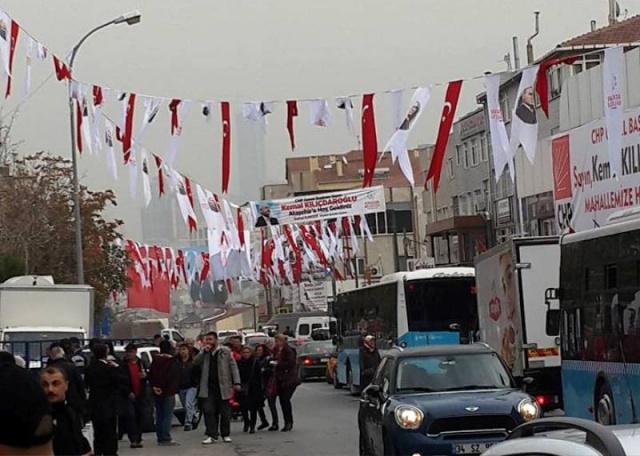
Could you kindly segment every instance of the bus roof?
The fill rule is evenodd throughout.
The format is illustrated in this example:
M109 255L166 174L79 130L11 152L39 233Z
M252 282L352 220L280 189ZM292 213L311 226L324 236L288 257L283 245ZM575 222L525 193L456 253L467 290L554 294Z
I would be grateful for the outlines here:
M582 241L604 237L617 234L636 230L640 230L640 218L634 219L617 222L603 227L596 228L562 236L561 243L563 245Z
M393 273L383 276L380 283L385 283L405 280L409 281L448 277L475 277L475 269L472 267L436 267L434 268L428 268L414 271Z

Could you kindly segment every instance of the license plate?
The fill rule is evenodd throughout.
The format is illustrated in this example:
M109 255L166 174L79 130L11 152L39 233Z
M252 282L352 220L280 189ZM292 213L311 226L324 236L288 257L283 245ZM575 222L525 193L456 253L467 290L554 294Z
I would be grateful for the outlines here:
M320 361L322 363L326 363L330 360L327 358L321 358Z
M473 455L480 454L489 449L494 443L468 443L466 444L457 444L454 446L455 454L469 455Z

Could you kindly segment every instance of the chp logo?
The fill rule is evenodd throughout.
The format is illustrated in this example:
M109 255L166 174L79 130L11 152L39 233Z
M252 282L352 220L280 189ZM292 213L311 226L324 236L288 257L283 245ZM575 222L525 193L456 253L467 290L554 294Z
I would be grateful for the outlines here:
M497 322L500 318L502 314L501 304L501 300L496 296L489 303L489 315L492 320Z

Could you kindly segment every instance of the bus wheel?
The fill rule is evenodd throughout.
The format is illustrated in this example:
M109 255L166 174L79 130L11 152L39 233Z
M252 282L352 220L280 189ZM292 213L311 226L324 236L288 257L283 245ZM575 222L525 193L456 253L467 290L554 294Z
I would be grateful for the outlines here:
M602 425L616 425L616 420L615 409L612 392L607 382L603 381L599 387L595 405L595 420Z

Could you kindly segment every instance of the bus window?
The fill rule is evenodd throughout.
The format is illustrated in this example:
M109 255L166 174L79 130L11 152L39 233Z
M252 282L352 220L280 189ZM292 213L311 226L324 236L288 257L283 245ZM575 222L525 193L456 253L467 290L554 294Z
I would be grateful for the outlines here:
M308 336L310 333L310 331L309 324L303 324L299 325L298 336Z

